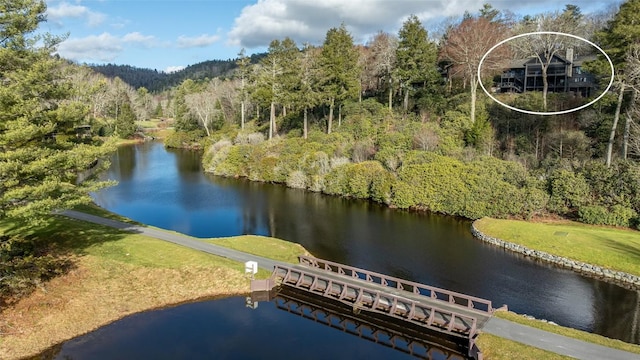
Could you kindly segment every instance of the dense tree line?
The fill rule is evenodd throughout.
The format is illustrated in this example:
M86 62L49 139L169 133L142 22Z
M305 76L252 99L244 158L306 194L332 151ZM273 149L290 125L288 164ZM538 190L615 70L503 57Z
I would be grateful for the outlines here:
M186 79L198 80L211 79L219 77L228 77L237 67L235 59L227 60L210 60L190 65L178 71L167 73L154 69L140 68L128 65L106 64L89 66L96 72L104 75L109 78L119 78L129 85L136 89L143 87L155 94L179 85ZM250 63L257 63L265 54L253 54L248 57Z
M505 67L504 59L534 56L545 67L558 50L570 47L577 53L589 53L567 39L550 36L499 48L486 59L482 80L476 76L480 58L501 39L536 28L548 31L574 32L599 44L613 53L616 66L629 84L635 73L626 64L635 62L632 30L616 35L617 27L632 26L638 0L625 2L616 13L585 16L575 5L567 5L563 11L516 18L511 14L503 14L486 4L476 15L468 13L460 20L451 22L440 40L434 42L416 17L409 17L397 35L380 32L365 46L354 45L344 26L328 30L324 44L317 48L307 45L300 49L291 39L274 40L264 60L243 70L242 110L253 111L252 120L237 131L238 116L219 123L222 130L209 137L212 144L205 162L209 170L219 175L246 176L254 180L276 182L331 194L368 198L402 208L417 208L474 218L485 216L527 216L551 213L588 222L627 226L638 223L637 165L632 148L638 137L635 126L635 92L621 82L595 106L581 111L555 116L528 115L508 110L477 92L479 80L488 82ZM541 91L509 97L512 105L523 109L537 111L577 107L586 101L570 94ZM609 74L599 60L588 65L589 70L605 79ZM617 182L619 194L605 189L601 177ZM616 119L624 117L626 123L620 137ZM300 142L291 138L298 136L308 140ZM259 133L269 140L261 143ZM320 162L308 165L311 158ZM520 174L517 181L510 177ZM338 124L333 124L337 112Z

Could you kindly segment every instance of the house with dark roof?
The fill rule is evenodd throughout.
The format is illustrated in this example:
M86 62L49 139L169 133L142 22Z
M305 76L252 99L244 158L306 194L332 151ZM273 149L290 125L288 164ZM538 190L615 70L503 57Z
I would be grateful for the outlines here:
M588 97L592 95L597 85L597 80L594 75L590 74L583 70L582 66L585 62L597 59L595 55L583 56L578 56L574 58L572 49L568 49L565 56L554 55L547 69L548 92L561 93L565 93L569 92L580 95L584 97ZM521 93L531 91L542 91L543 87L542 64L537 57L532 57L525 59L520 59L511 61L507 68L500 76L500 81L498 85L498 91L502 93L510 92Z

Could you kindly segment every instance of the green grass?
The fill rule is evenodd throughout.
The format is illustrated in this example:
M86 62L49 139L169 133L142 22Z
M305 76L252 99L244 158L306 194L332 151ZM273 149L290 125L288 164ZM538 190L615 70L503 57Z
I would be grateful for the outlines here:
M475 226L486 235L522 245L529 248L587 263L640 276L640 232L634 230L594 226L573 222L566 221L555 223L540 223L515 220L505 220L485 218L476 221Z
M140 127L144 129L152 128L156 128L160 122L159 120L146 120L144 121L136 121L135 124Z
M43 226L36 228L5 220L0 222L0 234L18 233L37 242L45 242L52 245L57 252L76 255L91 255L113 261L147 267L178 268L184 265L196 266L201 265L211 266L213 261L219 265L244 271L244 264L142 235L122 231L104 226L60 216L52 216ZM297 256L308 253L301 245L273 238L247 235L227 238L202 240L214 244L276 260L297 263ZM74 209L95 215L139 225L139 223L103 209L95 205L78 206ZM262 269L257 276L267 277L271 274Z
M285 262L294 263L298 263L298 255L308 254L303 247L297 244L274 238L251 235L244 236L240 236L224 238L209 239L205 241L210 243L245 252L251 254L265 257Z
M547 360L564 360L573 358L560 355L555 353L540 349L510 340L489 334L481 334L477 340L477 344L483 354L483 358L486 360L538 360L542 359Z
M640 345L631 344L618 340L612 339L599 335L561 326L551 324L538 320L529 319L521 315L512 312L498 311L495 314L497 317L535 328L573 338L600 345L629 352L640 354Z

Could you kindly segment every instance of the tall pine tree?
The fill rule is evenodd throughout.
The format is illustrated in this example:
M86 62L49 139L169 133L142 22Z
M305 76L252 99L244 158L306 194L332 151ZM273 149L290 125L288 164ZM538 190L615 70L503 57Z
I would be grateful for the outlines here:
M399 81L404 95L403 104L404 112L408 111L409 105L409 97L414 89L414 84L420 84L425 88L433 87L441 81L441 77L436 66L437 60L437 48L434 42L430 41L428 37L428 33L419 20L416 15L411 15L404 23L398 34L399 41L396 53L396 67L395 69L396 77Z
M70 86L61 75L62 62L51 55L61 40L50 36L37 37L33 34L45 19L46 4L40 0L3 0L0 4L0 78L2 82L0 89L0 218L7 217L23 219L33 223L43 219L54 210L67 208L92 201L88 193L107 185L92 178L77 184L78 174L97 164L106 164L96 161L105 158L113 148L109 146L86 143L75 136L74 127L82 124L89 110L88 106L69 100ZM77 109L83 109L82 114L78 113Z
M338 28L332 28L328 31L320 54L319 63L320 74L319 79L319 83L325 104L329 106L329 116L327 126L327 133L331 133L334 111L336 104L340 105L347 99L357 97L359 89L359 77L360 73L358 65L358 53L354 46L352 37L346 29L344 23Z

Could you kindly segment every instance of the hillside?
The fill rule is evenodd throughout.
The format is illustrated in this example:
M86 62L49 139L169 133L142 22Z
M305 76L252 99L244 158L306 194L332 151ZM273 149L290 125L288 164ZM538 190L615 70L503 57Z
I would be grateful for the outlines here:
M228 59L226 60L210 60L191 65L179 71L168 73L163 72L152 69L140 68L129 65L106 64L102 65L89 65L93 70L110 78L118 77L126 83L137 89L137 88L144 87L151 92L157 92L178 85L186 79L191 79L196 80L208 78L223 77L229 76L237 66L236 63L237 59ZM254 54L250 56L251 63L256 63L266 54Z

